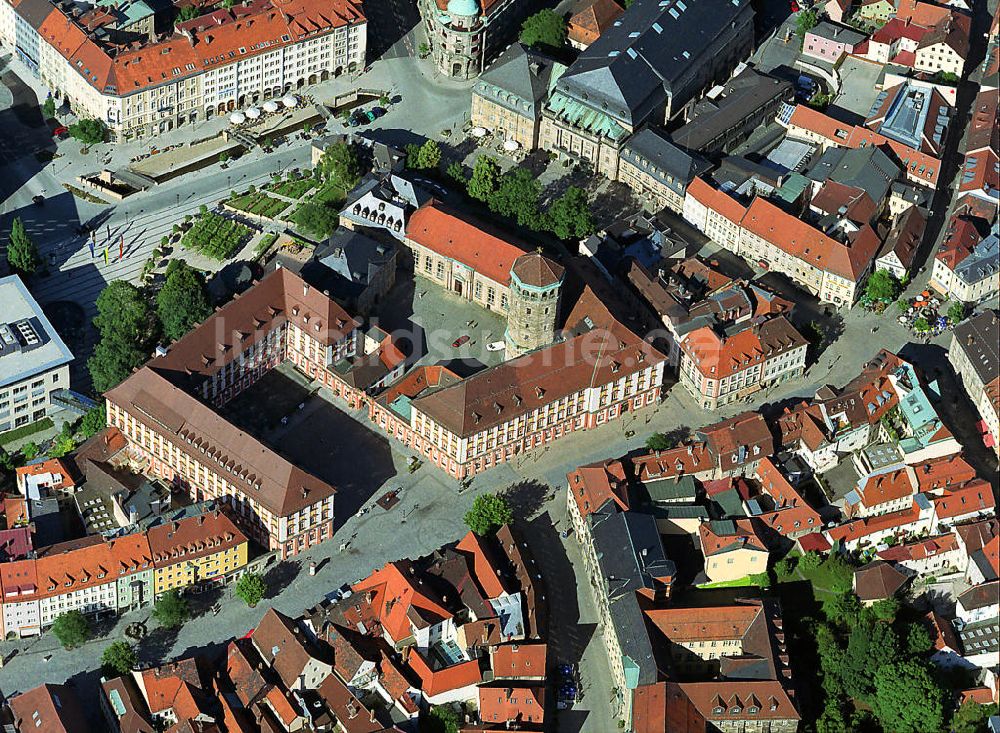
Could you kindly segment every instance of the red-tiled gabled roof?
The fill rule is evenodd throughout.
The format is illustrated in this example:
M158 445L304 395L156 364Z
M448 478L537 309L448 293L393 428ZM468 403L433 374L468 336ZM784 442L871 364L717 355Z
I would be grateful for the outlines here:
M719 522L702 522L699 526L699 530L702 552L706 557L713 555L738 549L748 549L767 552L766 547L751 519L738 519ZM733 526L733 532L721 531L723 526L730 522Z
M916 493L912 477L908 468L903 468L870 477L858 493L862 500L862 505L869 508L897 500Z
M641 482L653 480L673 478L686 474L694 474L712 470L715 464L704 442L681 445L673 449L658 451L631 459L636 478Z
M569 40L588 46L594 42L616 20L625 12L614 0L594 0L583 9L569 19L568 34Z
M654 684L638 687L633 694L633 733L663 733L667 730L671 733L705 733L706 729L705 719L675 682L659 682Z
M510 643L497 646L493 651L491 657L492 670L495 679L542 677L546 676L546 660L547 648L545 643Z
M516 259L525 253L527 248L515 243L510 239L487 230L487 225L461 214L457 211L437 201L432 201L413 212L405 228L407 238L445 257L466 265L484 276L504 285L509 285L511 270Z
M709 721L727 722L737 720L749 721L770 720L799 720L800 716L792 700L780 682L771 680L753 681L726 681L679 683L680 687L700 713Z
M479 662L475 659L432 671L429 664L421 655L416 647L411 647L407 660L410 667L422 681L421 690L429 697L434 697L443 693L479 684L482 680L482 674L479 666Z
M582 466L567 475L568 488L579 509L581 517L586 517L596 511L608 501L614 501L624 512L629 509L627 482L623 464L616 459Z
M757 467L757 475L762 491L773 499L775 506L774 510L762 513L758 518L781 535L794 534L811 528L818 529L823 525L820 516L789 482L770 458L764 458Z
M723 216L732 222L739 223L747 211L738 201L727 194L713 187L702 178L695 178L688 187L686 195L691 196L701 204Z
M948 456L931 460L912 466L920 493L942 488L961 485L976 478L976 470L959 454Z
M488 599L493 599L503 595L506 591L494 565L491 561L481 540L475 533L470 531L456 544L456 549L472 556L472 567L476 580Z
M931 498L938 519L947 519L961 516L975 512L982 512L995 508L995 497L989 483L981 479L975 479L962 486L945 492L939 496Z
M846 542L855 541L875 533L896 528L902 528L917 521L920 516L920 511L915 501L912 506L899 511L871 517L862 518L845 523L827 530L827 535L831 541L842 541Z
M845 244L828 236L805 221L784 211L765 199L757 197L751 204L741 224L744 228L789 254L817 268L856 282L868 268L880 246L878 236L868 224L864 225L849 244Z
M504 726L509 723L538 725L542 723L544 718L544 703L545 693L544 686L514 686L480 686L479 691L480 719L486 724Z
M879 558L888 562L898 562L924 560L946 552L958 550L958 542L954 533L929 538L915 542L895 546L876 553Z
M408 613L410 607L416 607L424 614L442 620L450 618L452 614L435 600L420 591L408 575L407 570L411 565L405 561L398 561L386 565L353 586L354 593L370 593L372 607L376 612L383 628L394 642L402 642L413 634Z

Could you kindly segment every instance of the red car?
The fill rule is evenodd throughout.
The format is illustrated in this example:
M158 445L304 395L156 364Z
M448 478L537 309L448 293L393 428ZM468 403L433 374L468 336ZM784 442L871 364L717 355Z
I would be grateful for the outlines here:
M453 342L452 347L456 348L460 347L466 343L470 340L470 336L466 335L462 335Z
M789 2L789 7L792 13L796 13L799 12L800 8L798 4L795 0L791 0L790 4Z
M54 128L52 132L52 137L58 137L62 135L68 134L68 128L65 126L59 126Z

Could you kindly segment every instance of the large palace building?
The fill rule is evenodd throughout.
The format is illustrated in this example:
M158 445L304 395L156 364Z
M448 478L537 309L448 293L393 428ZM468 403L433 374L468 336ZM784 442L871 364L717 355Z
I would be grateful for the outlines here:
M332 536L335 488L296 466L215 411L286 359L308 376L337 391L338 379L329 367L356 354L359 340L358 323L334 302L286 269L279 269L226 306L106 394L108 422L125 435L132 458L149 474L165 478L189 493L193 501L216 499L230 504L237 521L249 537L287 558Z
M242 108L365 66L367 21L359 3L348 0L247 0L228 8L222 6L193 19L174 21L179 7L168 4L157 10L143 0L118 2L50 2L46 0L0 0L0 40L57 96L62 96L78 117L96 118L107 124L112 140L123 141L150 136Z

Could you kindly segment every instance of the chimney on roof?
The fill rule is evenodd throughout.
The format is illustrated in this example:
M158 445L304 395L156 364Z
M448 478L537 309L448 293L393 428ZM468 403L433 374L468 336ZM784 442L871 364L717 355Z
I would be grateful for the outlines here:
M309 289L309 287L308 283L304 283L303 286L303 295L308 295Z

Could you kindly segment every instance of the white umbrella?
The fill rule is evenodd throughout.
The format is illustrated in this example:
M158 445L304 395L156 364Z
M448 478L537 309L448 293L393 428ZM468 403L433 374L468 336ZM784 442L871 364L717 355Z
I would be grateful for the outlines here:
M503 143L503 148L505 151L512 152L518 150L520 146L518 142L514 140L508 140Z
M273 100L269 100L263 103L263 108L265 112L272 113L277 112L279 108L279 104Z
M289 108L293 108L297 106L299 102L298 98L293 95L287 95L281 100L285 107Z
M481 138L486 136L488 132L485 128L481 127L475 127L470 131L472 136L477 138Z
M238 125L246 122L246 116L241 112L235 112L230 115L230 122L233 124Z
M258 119L261 115L261 110L254 106L250 106L245 112L247 118L252 119Z

